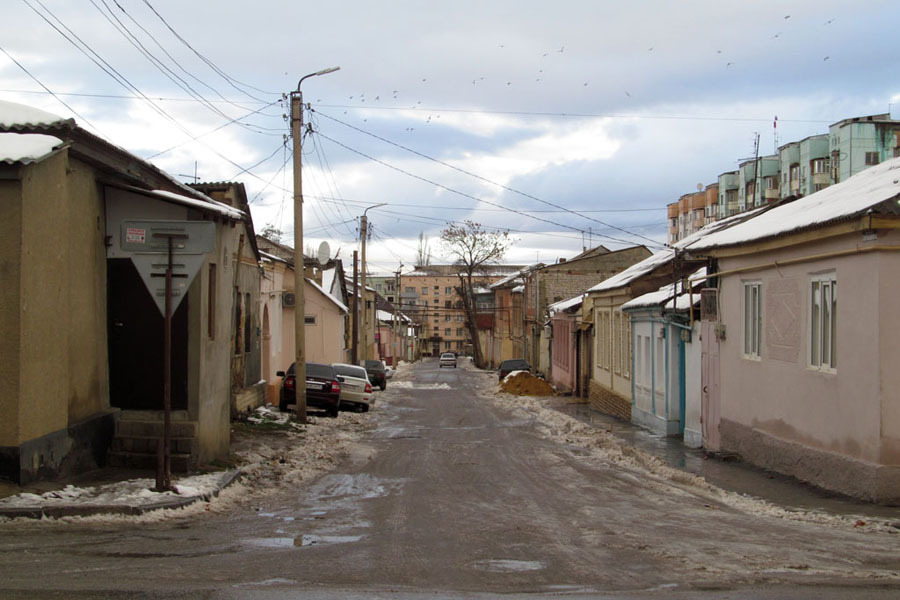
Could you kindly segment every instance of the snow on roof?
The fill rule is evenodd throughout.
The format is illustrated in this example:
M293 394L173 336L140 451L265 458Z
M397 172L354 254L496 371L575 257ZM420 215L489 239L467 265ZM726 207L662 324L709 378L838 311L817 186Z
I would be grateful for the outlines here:
M325 269L321 271L322 281L322 288L331 293L337 270L335 267L330 269Z
M513 288L512 287L511 293L524 293L525 287L524 285L519 285Z
M341 302L335 298L327 292L312 279L306 278L306 282L310 284L317 290L325 296L332 302L339 307L341 311L346 313L349 312L347 307Z
M684 288L683 283L680 281L675 284L670 284L663 286L657 290L640 296L629 301L622 305L623 310L662 306L667 309L689 309L692 298L695 305L700 299L700 293L691 294ZM703 267L688 277L692 288L696 281L700 281L706 279L706 268ZM674 305L672 301L673 291L677 286L678 294Z
M260 256L265 260L272 262L279 262L289 264L289 262L279 257L261 250L260 251Z
M154 190L147 193L165 200L171 201L202 210L216 212L224 216L234 219L240 220L245 216L243 212L228 205L211 199L205 201L162 190Z
M0 134L0 161L11 164L20 163L26 164L38 161L49 154L63 141L54 136L39 134L24 134L5 132Z
M74 126L74 120L65 118L39 109L17 103L0 100L0 129L13 130L34 127L49 127L64 124Z
M393 313L379 309L376 312L376 316L377 320L384 321L393 321L394 316Z
M787 204L775 207L750 220L698 240L689 246L690 251L740 244L816 227L862 215L869 209L879 204L893 201L890 211L896 214L900 211L900 158L894 158L878 165L872 166L844 181Z
M587 291L604 291L620 288L664 265L672 261L676 250L682 250L688 247L692 250L698 241L719 231L735 227L739 223L756 218L764 209L750 210L709 224L693 234L677 242L671 247L660 251L592 287Z
M581 294L572 298L554 303L549 305L548 309L551 315L571 309L579 307L583 302L584 294Z

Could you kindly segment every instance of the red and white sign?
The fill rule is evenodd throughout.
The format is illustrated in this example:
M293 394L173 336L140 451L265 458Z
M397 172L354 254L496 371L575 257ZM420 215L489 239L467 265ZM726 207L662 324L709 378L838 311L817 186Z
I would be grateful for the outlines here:
M125 239L126 243L131 243L144 244L146 241L146 230L144 229L130 227L126 229L126 234Z

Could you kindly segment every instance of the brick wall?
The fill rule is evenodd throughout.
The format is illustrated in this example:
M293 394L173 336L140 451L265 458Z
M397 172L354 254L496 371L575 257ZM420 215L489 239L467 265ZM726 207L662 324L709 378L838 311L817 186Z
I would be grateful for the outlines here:
M589 404L594 408L599 411L622 419L627 421L631 421L631 401L624 398L591 380L589 390Z

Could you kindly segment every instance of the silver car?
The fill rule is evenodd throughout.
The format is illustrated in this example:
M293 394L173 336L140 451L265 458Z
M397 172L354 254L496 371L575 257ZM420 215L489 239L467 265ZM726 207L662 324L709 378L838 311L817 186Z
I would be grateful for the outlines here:
M455 354L451 352L445 352L440 355L439 363L440 369L446 366L456 368L457 364L457 360Z
M374 403L374 393L365 368L348 364L334 363L333 367L340 383L340 408L351 408L361 412L367 412Z

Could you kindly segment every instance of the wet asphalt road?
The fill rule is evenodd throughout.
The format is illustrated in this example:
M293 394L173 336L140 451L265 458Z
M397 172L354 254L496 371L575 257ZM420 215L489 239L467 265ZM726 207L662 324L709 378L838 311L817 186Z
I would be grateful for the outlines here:
M0 598L184 597L231 598L450 597L503 594L564 595L568 597L890 598L900 594L900 536L843 529L752 515L710 501L668 482L591 459L584 451L541 437L528 413L500 409L478 394L494 386L494 376L461 369L439 369L435 360L418 364L388 385L371 416L378 425L335 470L298 489L281 489L261 506L239 506L232 512L150 524L74 524L50 527L0 527Z

